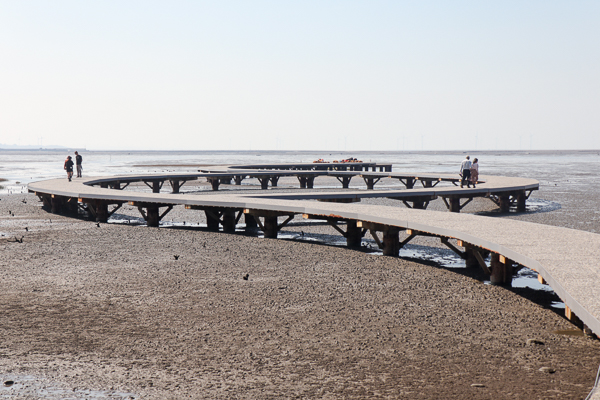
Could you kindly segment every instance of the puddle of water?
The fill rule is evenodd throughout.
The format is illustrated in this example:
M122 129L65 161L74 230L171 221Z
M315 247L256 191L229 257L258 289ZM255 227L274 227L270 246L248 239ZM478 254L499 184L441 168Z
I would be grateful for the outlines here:
M56 382L47 381L46 379L37 377L30 375L19 376L15 375L0 376L2 384L0 387L0 399L31 398L49 400L61 400L65 399L82 400L108 399L123 400L132 400L138 398L136 394L109 390L75 389L69 389L63 388L67 385Z
M0 183L0 195L24 194L28 193L28 189L26 185L23 185L18 182L12 181L5 181Z
M565 309L566 307L564 303L562 302L560 302L554 301L550 303L551 307L559 309Z
M528 199L526 203L527 212L533 213L542 212L549 212L561 209L562 208L560 203L541 199Z

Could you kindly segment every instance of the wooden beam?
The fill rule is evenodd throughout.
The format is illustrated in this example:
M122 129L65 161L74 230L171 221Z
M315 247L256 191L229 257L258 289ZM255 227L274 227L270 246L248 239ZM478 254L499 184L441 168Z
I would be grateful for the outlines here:
M168 214L173 208L173 206L172 205L168 205L166 210L159 216L159 221L163 219L162 218Z
M375 230L369 229L369 231L371 235L376 242L379 248L382 249L383 247L383 245L381 241L378 237Z
M382 224L365 221L357 221L357 227L365 228L369 230L378 231L382 232L386 231L391 227L388 225Z
M399 247L400 249L404 247L407 244L418 235L409 235L404 241L400 242Z
M481 254L477 249L473 249L473 253L477 260L479 264L482 269L487 275L491 275L491 272L487 266L487 265Z
M462 258L464 259L465 257L465 253L461 251L451 243L450 243L448 238L444 237L442 237L441 240L441 242L445 245Z
M327 220L328 224L330 225L341 234L343 235L341 236L347 237L347 232L343 231L337 224L335 221Z
M121 208L123 203L118 204L112 211L109 211L108 215L109 219L115 212Z
M297 213L280 211L268 210L246 209L243 210L244 214L249 214L261 217L269 217L292 216L292 217L296 215L296 214Z
M290 222L294 217L293 213L292 215L289 215L287 219L285 221L278 225L277 229L280 230Z
M460 210L461 210L468 204L473 200L473 197L470 197L466 202L461 205L460 206Z

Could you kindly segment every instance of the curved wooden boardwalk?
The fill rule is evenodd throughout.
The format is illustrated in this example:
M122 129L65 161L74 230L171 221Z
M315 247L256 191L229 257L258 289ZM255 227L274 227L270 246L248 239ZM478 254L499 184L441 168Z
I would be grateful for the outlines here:
M211 173L137 175L82 179L69 182L64 178L30 183L29 190L36 193L51 212L74 212L83 205L92 212L98 221L104 221L125 202L137 206L150 226L158 226L160 220L173 206L182 205L189 209L203 210L206 214L208 227L232 233L243 214L248 228L259 226L265 233L265 237L277 237L277 232L296 215L327 221L346 238L349 247L357 246L366 232L371 233L386 255L397 256L400 248L414 237L420 235L439 237L442 242L462 256L468 265L478 265L491 274L492 283L510 284L514 264L520 264L538 272L540 280L550 285L565 304L567 318L600 336L600 235L582 231L499 218L460 214L461 203L475 197L488 197L494 200L506 211L511 204L524 209L525 200L532 191L538 189L538 182L530 179L487 176L474 190L456 187L456 177L441 175L416 176L383 172L347 171L355 177L367 174L379 174L399 180L412 190L390 190L298 191L291 192L219 191L191 195L178 193L182 183L202 178L227 182L243 173L244 179L265 176L263 170L228 170ZM368 197L387 197L402 200L408 208L360 204L357 200ZM451 212L427 211L425 202L442 197ZM154 193L121 190L131 182L145 182ZM270 171L271 176L300 176L308 171ZM172 193L159 192L165 182L170 182ZM491 266L487 265L482 258L491 253ZM409 236L402 242L398 237L402 230ZM455 183L448 187L436 186L443 181ZM413 185L418 181L423 182L422 188ZM333 176L344 171L332 171Z

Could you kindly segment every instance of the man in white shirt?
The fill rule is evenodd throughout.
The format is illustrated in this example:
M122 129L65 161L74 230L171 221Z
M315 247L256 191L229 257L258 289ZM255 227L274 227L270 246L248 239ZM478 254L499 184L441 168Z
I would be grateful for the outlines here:
M467 155L465 160L461 163L460 172L460 174L462 178L460 187L463 188L463 186L465 182L467 183L467 187L470 188L470 169L472 164L470 160L470 156Z

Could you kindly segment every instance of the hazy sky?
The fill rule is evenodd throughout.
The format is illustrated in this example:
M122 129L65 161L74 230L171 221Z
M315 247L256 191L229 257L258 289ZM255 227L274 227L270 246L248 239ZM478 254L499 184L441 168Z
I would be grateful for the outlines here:
M351 1L283 1L124 1L0 0L0 144L59 145L92 149L239 150L402 150L575 149L600 148L600 1Z

